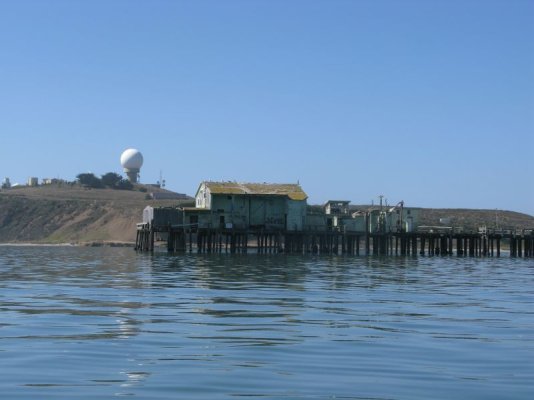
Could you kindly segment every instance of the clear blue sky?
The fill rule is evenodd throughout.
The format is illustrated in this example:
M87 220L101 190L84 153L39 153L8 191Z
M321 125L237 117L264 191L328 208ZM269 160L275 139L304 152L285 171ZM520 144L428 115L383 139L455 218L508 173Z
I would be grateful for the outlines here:
M24 182L30 176L72 179L80 172L121 172L119 154L128 147L137 147L146 158L140 177L146 183L158 181L161 169L169 189L194 195L200 181L208 179L254 182L300 182L313 205L333 198L350 200L355 204L368 203L382 193L391 204L403 199L408 206L507 209L534 214L534 0L293 1L289 0L165 1L0 0L0 177L9 176L12 182Z

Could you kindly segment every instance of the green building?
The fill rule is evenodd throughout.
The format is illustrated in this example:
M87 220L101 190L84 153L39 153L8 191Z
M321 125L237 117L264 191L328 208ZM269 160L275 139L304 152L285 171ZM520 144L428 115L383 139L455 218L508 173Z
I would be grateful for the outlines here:
M195 208L185 209L186 223L193 224L198 223L199 228L253 229L303 231L306 217L307 195L298 184L243 183L231 182L219 182L205 181L200 184L195 196Z

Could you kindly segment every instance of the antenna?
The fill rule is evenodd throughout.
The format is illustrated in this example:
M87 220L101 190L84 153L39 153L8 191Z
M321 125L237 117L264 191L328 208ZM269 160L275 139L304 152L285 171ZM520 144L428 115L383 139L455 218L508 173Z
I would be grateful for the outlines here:
M159 179L158 183L160 187L160 188L164 188L165 186L165 180L163 179L162 170L160 169Z

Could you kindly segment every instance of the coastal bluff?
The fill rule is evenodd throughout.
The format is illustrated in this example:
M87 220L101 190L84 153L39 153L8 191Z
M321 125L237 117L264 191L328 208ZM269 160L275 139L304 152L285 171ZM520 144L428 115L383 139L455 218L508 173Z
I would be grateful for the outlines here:
M138 185L135 190L89 189L76 185L65 185L61 186L47 185L36 187L20 187L0 191L0 243L70 244L83 245L134 245L136 238L136 224L142 220L142 211L147 206L193 206L193 200L154 200L149 197L149 192L168 192L163 189L148 186ZM501 210L421 208L421 216L420 225L433 226L440 225L440 220L447 219L454 226L460 226L466 229L476 229L480 226L494 227L496 223L504 229L530 229L534 227L534 217L523 213ZM321 207L311 205L310 210L317 211ZM365 209L366 205L357 205L354 209Z
M136 225L142 218L143 209L147 206L163 206L192 205L192 200L152 200L149 193L171 193L166 190L151 186L137 185L135 190L94 189L85 188L78 185L47 186L14 188L0 191L0 243L70 244L83 245L131 245L135 244Z

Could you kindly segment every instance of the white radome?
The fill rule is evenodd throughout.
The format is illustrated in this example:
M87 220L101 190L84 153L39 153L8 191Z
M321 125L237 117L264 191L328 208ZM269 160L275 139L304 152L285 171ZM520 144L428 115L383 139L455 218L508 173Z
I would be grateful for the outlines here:
M139 178L140 169L143 163L143 157L141 153L137 149L129 148L123 152L120 158L121 163L122 167L128 178L131 183L137 183Z
M126 169L140 169L143 163L143 156L139 150L133 148L129 148L122 153L120 160L122 167Z

